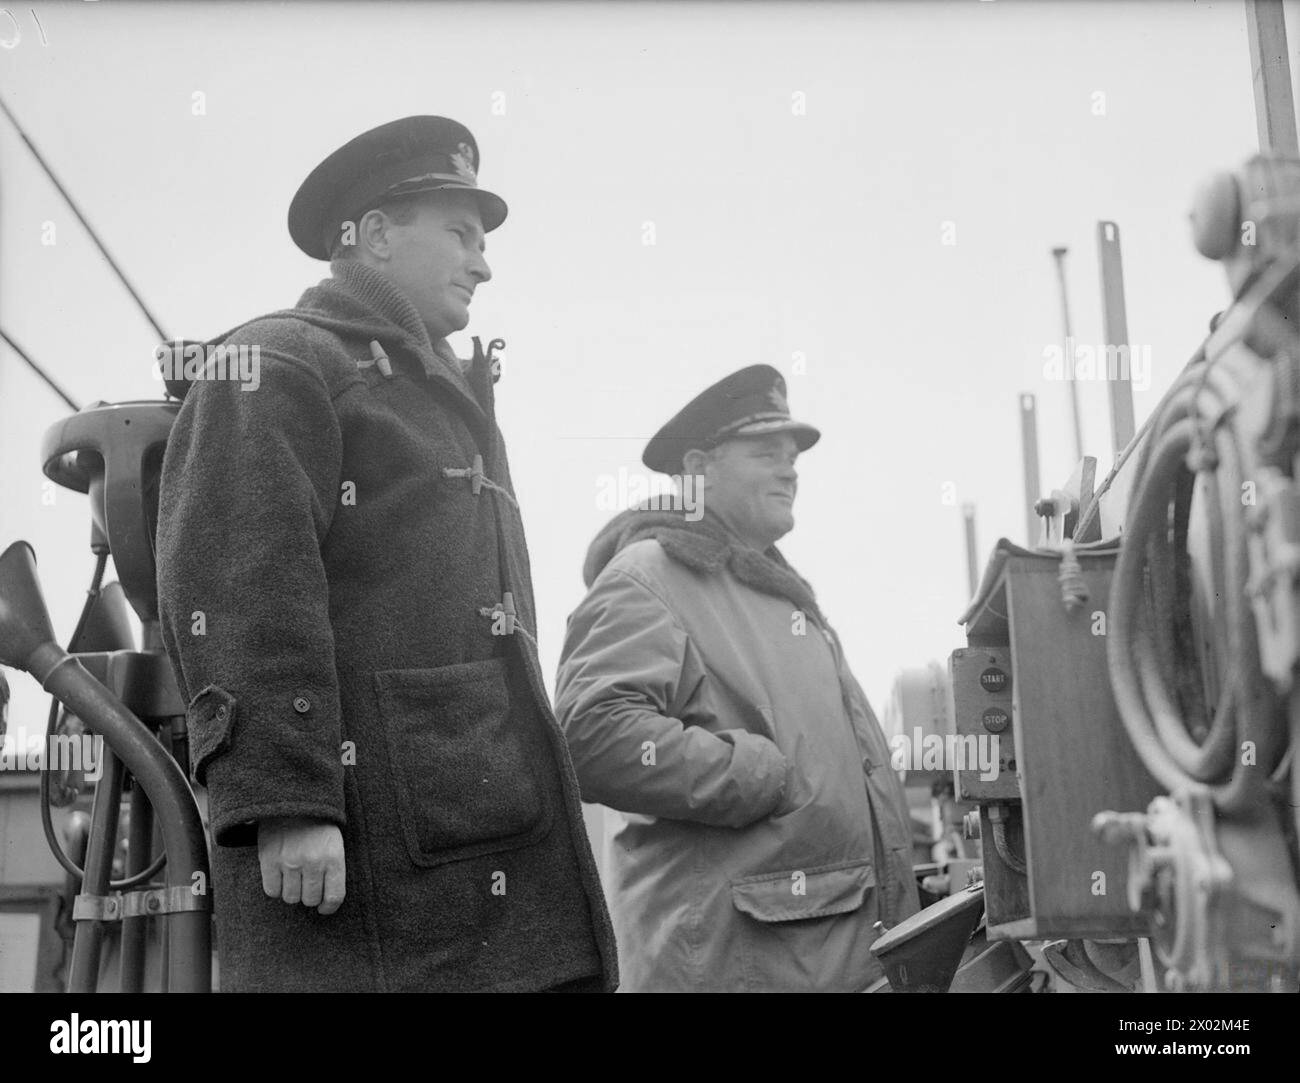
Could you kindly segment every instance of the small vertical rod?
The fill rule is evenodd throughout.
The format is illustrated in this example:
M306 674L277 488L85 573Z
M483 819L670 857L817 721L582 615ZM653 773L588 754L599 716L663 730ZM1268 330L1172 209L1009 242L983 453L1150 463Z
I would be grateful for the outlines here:
M1081 418L1077 382L1075 378L1075 351L1071 323L1065 274L1064 260L1069 248L1063 247L1053 248L1052 253L1057 268L1064 329L1064 359L1065 378L1069 386L1074 442L1074 462L1083 460L1083 450L1081 426Z
M969 597L973 599L977 591L979 583L977 560L977 553L975 519L975 505L967 502L963 507Z
M1040 487L1035 396L1029 393L1021 393L1019 400L1021 424L1024 488L1024 512L1026 517L1025 544L1031 547L1037 544L1039 526L1034 508L1041 495Z
M109 894L113 860L115 851L124 771L122 762L105 740L101 753L101 775L96 784L91 813L91 823L80 893L101 899ZM74 993L92 993L97 991L104 922L92 918L77 921L68 979L68 991Z

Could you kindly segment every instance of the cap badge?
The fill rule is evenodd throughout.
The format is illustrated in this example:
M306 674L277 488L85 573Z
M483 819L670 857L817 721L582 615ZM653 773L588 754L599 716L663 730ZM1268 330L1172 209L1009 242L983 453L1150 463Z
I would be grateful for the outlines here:
M476 183L476 175L473 149L468 143L462 142L457 145L457 151L449 156L454 169L461 178L471 183Z
M783 414L789 414L789 409L787 401L779 386L773 385L769 390L767 394L767 401L773 406L775 410Z

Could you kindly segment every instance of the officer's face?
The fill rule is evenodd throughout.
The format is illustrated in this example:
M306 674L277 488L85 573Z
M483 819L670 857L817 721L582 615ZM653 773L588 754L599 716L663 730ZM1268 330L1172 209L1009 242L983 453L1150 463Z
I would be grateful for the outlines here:
M475 288L492 277L484 256L485 244L480 215L472 193L461 191L447 191L420 202L419 211L408 224L389 223L389 258L384 271L415 306L435 342L464 327L469 323L469 307Z
M704 464L704 507L719 515L730 527L756 547L765 548L789 532L794 524L792 509L797 489L796 461L799 451L794 437L788 432L760 436L735 438L722 444Z

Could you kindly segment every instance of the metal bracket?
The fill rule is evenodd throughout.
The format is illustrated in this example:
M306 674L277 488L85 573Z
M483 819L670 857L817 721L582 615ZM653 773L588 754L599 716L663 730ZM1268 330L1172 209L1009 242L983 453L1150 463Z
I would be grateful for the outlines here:
M1050 496L1037 501L1034 507L1035 514L1044 521L1037 544L1039 548L1048 548L1059 547L1067 534L1068 528L1067 519L1077 514L1078 506L1072 495L1062 489L1055 489Z
M189 911L205 911L210 909L208 894L195 894L190 887L181 885L141 891L115 892L100 896L79 893L74 900L73 921L119 921L125 918L156 916Z
M1172 797L1155 797L1144 814L1104 812L1095 816L1091 828L1108 842L1129 844L1129 901L1131 909L1151 908L1156 929L1153 945L1167 970L1166 981L1174 992L1187 988L1202 990L1217 988L1227 980L1229 955L1229 916L1232 912L1233 894L1241 889L1219 847L1213 803L1206 791L1189 789Z

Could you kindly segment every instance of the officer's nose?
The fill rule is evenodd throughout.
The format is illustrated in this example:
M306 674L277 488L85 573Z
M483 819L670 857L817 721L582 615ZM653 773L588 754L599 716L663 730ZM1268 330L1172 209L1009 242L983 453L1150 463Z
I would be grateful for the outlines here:
M490 281L492 277L492 272L483 253L474 250L471 259L470 272L480 284Z

